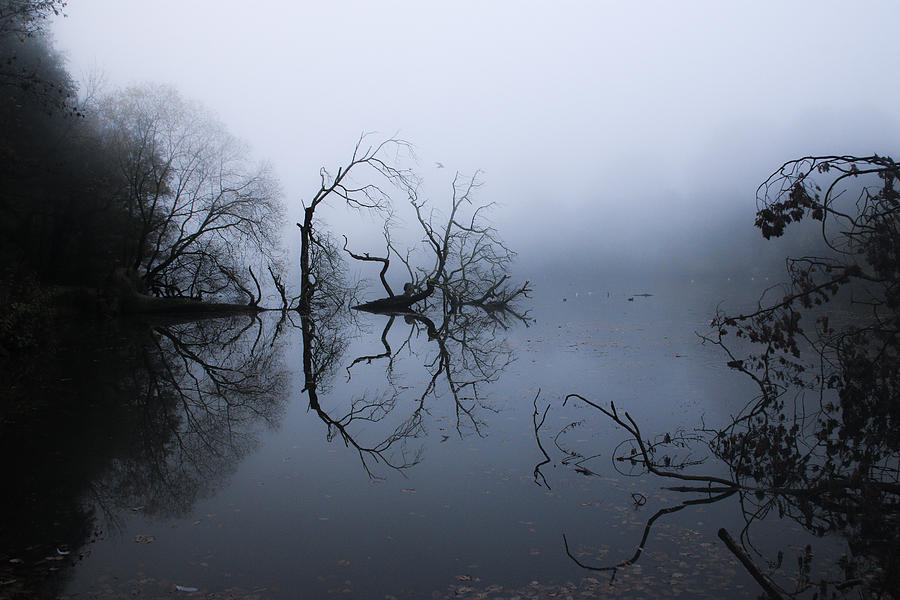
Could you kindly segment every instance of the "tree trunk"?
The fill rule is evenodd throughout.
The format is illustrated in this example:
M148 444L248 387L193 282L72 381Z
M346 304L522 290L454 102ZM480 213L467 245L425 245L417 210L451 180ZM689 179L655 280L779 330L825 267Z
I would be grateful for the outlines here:
M428 297L434 292L434 285L429 281L425 290L412 294L405 294L380 299L368 302L352 307L354 310L361 310L369 312L391 312L408 311L411 305Z

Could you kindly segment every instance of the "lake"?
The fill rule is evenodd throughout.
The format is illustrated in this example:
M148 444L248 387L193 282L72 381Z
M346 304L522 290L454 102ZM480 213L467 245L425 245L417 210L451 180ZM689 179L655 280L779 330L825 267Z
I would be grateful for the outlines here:
M629 434L596 408L570 394L629 413L647 441L683 440L671 461L688 463L684 472L728 476L697 439L699 428L722 426L754 396L753 382L728 367L722 349L701 340L718 305L749 307L761 292L760 282L640 280L578 283L545 279L516 307L518 316L466 311L454 316L426 313L423 318L343 312L311 323L276 313L192 322L124 320L69 328L41 362L11 376L10 403L3 440L7 486L1 595L73 598L342 598L759 597L761 588L716 534L721 527L738 539L748 522L742 494L709 501L716 494L663 489L677 483L649 474L629 457ZM758 563L791 586L833 571L847 544L839 537L816 538L797 522L773 512L752 520L747 540ZM816 545L812 562L806 544Z

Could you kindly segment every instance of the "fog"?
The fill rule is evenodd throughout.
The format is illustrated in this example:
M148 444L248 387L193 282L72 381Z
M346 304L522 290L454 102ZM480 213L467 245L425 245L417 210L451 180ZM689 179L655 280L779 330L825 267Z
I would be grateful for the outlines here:
M318 189L318 167L345 163L361 131L400 136L415 144L425 193L438 204L446 201L453 172L485 171L479 198L500 203L492 218L524 262L549 268L573 260L596 269L640 269L661 264L686 273L749 269L766 249L752 229L755 187L784 161L803 154L898 154L900 45L894 29L900 10L895 2L689 2L450 2L235 2L228 0L157 1L77 0L52 27L58 48L67 55L71 72L86 82L101 74L106 89L143 81L169 84L216 112L232 132L251 144L257 157L271 161L282 184L293 223L301 203ZM377 233L360 231L358 217L336 210L325 216L332 227L355 234L360 246L375 242Z

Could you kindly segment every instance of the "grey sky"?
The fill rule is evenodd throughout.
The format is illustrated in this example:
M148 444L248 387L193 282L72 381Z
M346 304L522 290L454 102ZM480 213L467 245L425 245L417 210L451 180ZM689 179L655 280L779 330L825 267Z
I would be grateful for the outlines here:
M216 111L232 132L249 142L257 155L272 161L291 204L315 191L318 167L344 161L361 131L397 132L417 145L429 192L442 201L451 172L484 169L487 185L480 193L505 205L497 217L513 244L535 244L535 233L551 230L553 240L596 233L598 249L625 242L638 231L660 238L675 224L699 231L730 210L752 213L755 185L784 160L801 153L897 153L900 44L896 31L900 2L880 2L316 2L201 0L74 0L52 30L76 77L100 69L111 86L150 81L170 84Z

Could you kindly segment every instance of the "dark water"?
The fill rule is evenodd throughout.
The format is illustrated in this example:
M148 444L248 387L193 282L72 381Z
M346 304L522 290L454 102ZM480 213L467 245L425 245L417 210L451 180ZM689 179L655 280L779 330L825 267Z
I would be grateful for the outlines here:
M638 551L647 521L658 511L688 499L651 476L635 477L617 457L628 435L588 403L562 400L571 392L630 412L647 439L726 422L754 393L750 383L726 367L721 351L698 339L723 297L744 298L725 282L646 282L540 287L522 307L528 319L491 320L483 315L435 340L424 321L395 317L366 314L315 323L316 355L304 358L301 320L279 322L280 314L192 322L123 322L73 329L40 364L10 375L9 404L28 407L6 412L3 445L7 482L1 596L85 598L124 597L311 598L624 596L757 597L760 588L715 535L721 526L737 536L745 524L737 497L688 507L656 517L637 560L614 571L583 570L565 551L586 564L604 568L628 560ZM792 521L771 518L755 523L752 532L761 565L785 556L777 573L790 582L810 535ZM815 540L822 566L842 552L839 540ZM709 461L695 468L718 474L723 468ZM684 454L700 462L703 448L687 448ZM535 422L547 415L536 436Z

